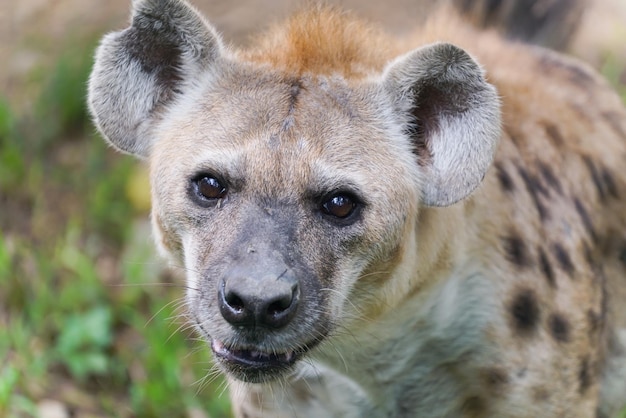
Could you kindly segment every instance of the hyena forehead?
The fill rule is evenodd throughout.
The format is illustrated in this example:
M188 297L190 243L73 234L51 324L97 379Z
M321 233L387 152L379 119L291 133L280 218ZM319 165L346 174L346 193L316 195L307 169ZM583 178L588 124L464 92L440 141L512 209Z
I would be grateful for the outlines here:
M311 43L309 60L289 52L287 61L251 57L249 61L225 48L213 28L186 3L175 0L148 0L135 3L132 25L125 30L107 35L99 47L89 86L90 109L99 128L112 145L125 152L152 159L155 144L159 142L160 121L178 119L171 115L180 103L194 103L206 84L213 84L214 92L228 85L229 75L251 67L297 75L314 74L330 76L338 74L352 83L365 79L365 75L354 76L350 68L363 67L367 75L378 74L379 80L372 83L377 93L363 95L370 107L362 115L381 115L379 120L388 124L380 129L359 121L348 125L337 124L337 113L323 101L316 101L307 109L298 109L298 103L310 103L311 99L294 98L293 83L283 96L284 115L266 110L264 129L274 129L274 135L293 124L317 128L338 125L344 133L363 125L358 139L345 140L343 134L323 145L346 152L351 149L336 145L343 140L353 145L353 151L387 165L392 162L377 155L386 151L376 139L382 135L392 139L391 150L404 141L402 148L406 159L420 159L420 202L431 207L451 205L467 196L480 184L494 156L500 132L499 102L494 88L486 82L483 71L471 57L460 48L444 43L427 45L413 50L387 64L369 65L366 51L371 45L361 38L358 45L345 45L331 37L338 21L331 19L325 24L296 25L292 35L283 38L284 47L268 45L274 51L300 51L301 42ZM234 93L248 94L245 89L264 90L266 82L244 77L229 85ZM239 122L248 118L255 120L245 109L251 105L248 100L223 109L234 114ZM315 10L297 20L301 22L319 22L336 13L321 13ZM383 98L385 109L370 106ZM311 117L321 109L328 110L317 120ZM348 20L338 27L355 28ZM335 60L339 56L348 58L348 65L341 60ZM338 39L353 39L345 34ZM251 128L243 124L244 133Z
M264 69L243 67L222 73L218 78L214 76L201 88L174 107L165 116L157 132L152 163L158 167L169 167L181 174L180 167L193 171L222 172L249 182L251 187L262 188L266 183L281 184L299 182L297 189L314 187L329 188L341 188L341 182L359 184L366 183L373 173L387 172L387 179L403 179L403 184L410 183L409 190L418 190L418 176L415 158L376 83L349 84L344 78L307 75L297 77Z

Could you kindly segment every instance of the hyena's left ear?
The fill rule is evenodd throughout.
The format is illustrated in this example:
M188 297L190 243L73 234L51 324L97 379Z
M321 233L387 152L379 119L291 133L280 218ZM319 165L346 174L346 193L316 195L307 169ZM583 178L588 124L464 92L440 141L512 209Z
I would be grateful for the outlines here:
M500 110L499 99L494 87L486 82L482 70L474 60L463 50L450 44L440 43L420 48L392 62L384 74L383 86L392 97L394 107L407 122L407 132L412 142L420 165L424 174L422 188L422 203L428 206L445 206L455 203L470 194L481 182L494 157L500 135Z
M108 141L119 150L144 158L149 154L152 143L151 129L159 115L172 103L175 98L198 81L199 77L218 59L223 48L218 35L191 6L182 0L133 0L132 25L123 31L112 33L104 37L97 51L94 67L90 78L88 100L90 110L96 124Z

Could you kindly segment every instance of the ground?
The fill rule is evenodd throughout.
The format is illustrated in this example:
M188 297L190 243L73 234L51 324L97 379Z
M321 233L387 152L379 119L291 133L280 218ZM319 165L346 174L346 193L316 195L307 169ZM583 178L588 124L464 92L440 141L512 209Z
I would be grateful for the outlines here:
M0 208L0 416L56 418L71 417L211 417L228 416L228 403L220 379L204 378L211 367L208 351L184 326L179 307L183 292L182 279L155 257L147 220L148 207L147 188L142 165L107 148L89 123L84 106L85 84L95 43L102 33L125 26L130 1L20 0L0 9ZM597 0L591 7L570 52L583 58L604 73L622 92L626 92L626 54L623 47L626 36L626 5L622 0ZM194 2L211 20L229 42L246 43L251 33L263 28L295 8L296 3L288 0L242 0L237 2L200 0ZM422 21L428 0L389 0L384 2L345 0L336 2L400 34Z

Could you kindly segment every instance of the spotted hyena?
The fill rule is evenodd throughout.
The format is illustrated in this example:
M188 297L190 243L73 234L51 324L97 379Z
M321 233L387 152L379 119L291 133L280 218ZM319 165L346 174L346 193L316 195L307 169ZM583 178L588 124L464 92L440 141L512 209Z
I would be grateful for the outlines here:
M154 229L160 248L187 271L189 317L209 343L218 366L227 376L237 417L611 417L623 407L626 396L626 110L604 80L585 65L549 50L506 41L493 32L476 32L449 14L437 14L405 39L396 39L342 11L316 6L273 28L247 49L232 49L192 7L180 0L136 0L130 28L106 36L99 47L89 89L90 109L101 132L115 147L149 161L151 172Z

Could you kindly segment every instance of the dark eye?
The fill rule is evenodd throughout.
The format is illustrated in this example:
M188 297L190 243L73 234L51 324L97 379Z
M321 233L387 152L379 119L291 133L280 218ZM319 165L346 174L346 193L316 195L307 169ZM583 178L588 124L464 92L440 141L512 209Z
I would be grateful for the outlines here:
M214 177L206 175L208 176L199 176L194 182L194 187L196 194L200 197L204 199L211 200L221 199L225 197L227 190L220 182L219 180Z
M355 210L357 206L355 199L348 195L338 194L331 197L322 204L322 211L326 214L340 219L344 219L350 216Z

